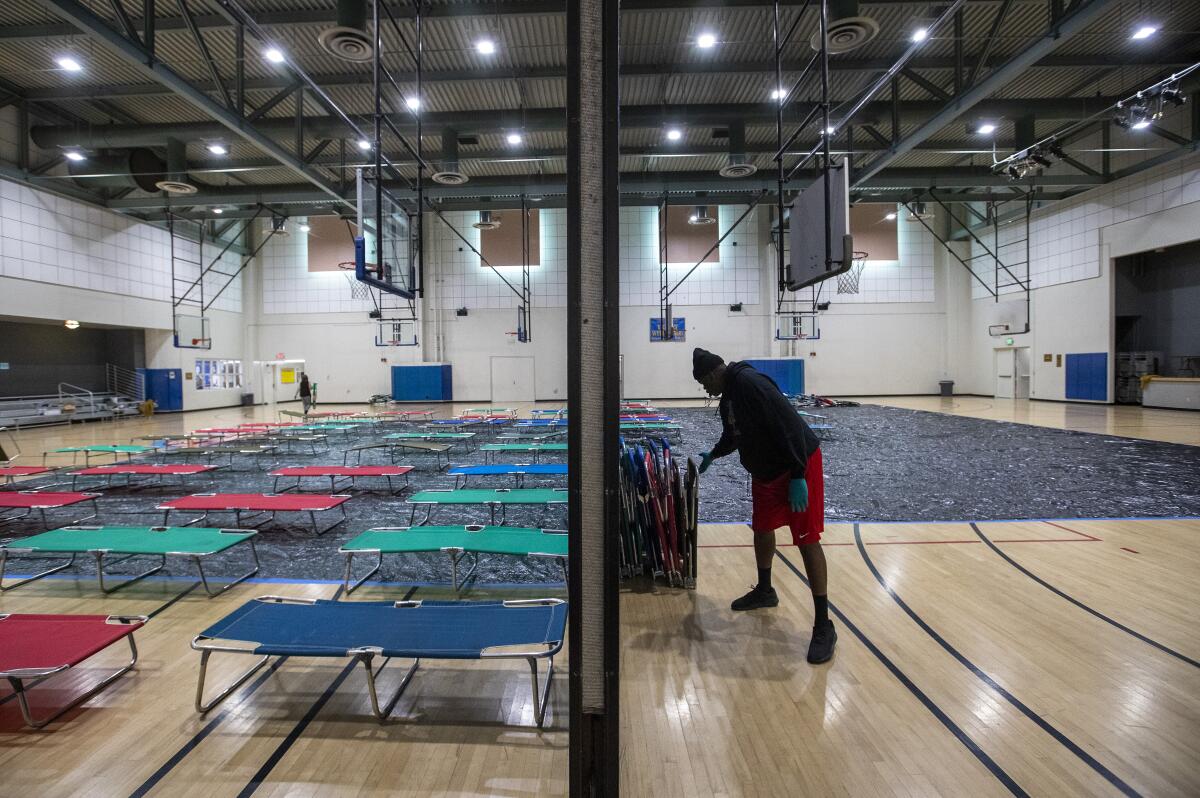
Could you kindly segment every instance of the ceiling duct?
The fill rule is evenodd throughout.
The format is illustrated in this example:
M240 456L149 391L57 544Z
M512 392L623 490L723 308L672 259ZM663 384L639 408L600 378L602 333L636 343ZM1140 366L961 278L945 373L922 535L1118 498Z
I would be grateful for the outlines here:
M371 61L373 49L371 39L366 30L367 24L367 13L366 0L338 0L336 13L337 25L320 32L318 39L320 44L331 54L339 58L354 62Z
M80 186L88 188L123 189L136 188L149 193L156 193L160 182L165 179L165 165L151 150L144 148L108 151L88 158L83 161L67 161L68 171Z
M458 148L459 141L457 131L447 127L442 134L442 169L432 175L433 181L443 185L456 186L462 185L468 182L468 176L459 171Z
M757 172L757 167L750 163L746 155L744 122L737 121L730 125L728 133L729 143L729 159L727 165L721 168L718 173L721 177L735 179L748 177Z
M688 224L696 226L710 225L716 223L716 218L710 215L708 206L695 206L693 213L688 220Z
M873 40L878 34L880 29L878 23L872 18L859 15L859 0L830 0L828 7L830 20L827 24L827 35L828 51L831 55L843 53L857 48ZM814 52L820 49L820 34L818 30L809 41Z
M473 227L480 230L493 230L498 229L501 225L499 217L494 215L492 211L482 210L478 221L473 224Z
M187 195L196 193L199 188L191 182L187 173L186 146L183 141L173 138L168 138L166 145L167 154L166 175L154 184L157 189L173 194L180 194Z

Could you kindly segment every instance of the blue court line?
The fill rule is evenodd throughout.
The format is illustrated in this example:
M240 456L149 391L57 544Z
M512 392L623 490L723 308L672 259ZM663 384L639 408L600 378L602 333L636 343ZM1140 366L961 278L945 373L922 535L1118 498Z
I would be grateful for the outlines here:
M828 608L859 640L934 716L961 743L975 756L977 760L991 772L1013 795L1028 798L1028 795L1019 784L975 742L889 658L835 605L830 601ZM776 556L807 586L809 581L782 552L776 549Z
M1082 517L1062 518L1037 518L938 520L928 521L919 519L905 520L862 520L825 519L826 525L841 524L869 524L874 525L897 524L927 524L932 525L947 524L1008 523L1058 522L1099 521L1119 522L1126 521L1200 521L1200 516L1155 516L1153 517L1106 517L1086 518ZM707 525L739 523L750 526L750 521L702 521L699 523Z
M1132 636L1141 641L1190 665L1200 668L1200 662L1170 648L1126 626L1076 599L1037 576L1002 551L972 522L971 528L984 543L1003 559L1019 571L1050 591L1099 619Z
M254 794L303 733L358 664L358 659L352 659L327 687L318 699L313 703L305 714L282 741L239 793L237 798L247 798ZM408 600L418 590L415 586L405 594L404 600ZM342 587L334 597L340 597Z
M995 691L1015 708L1105 779L1113 786L1127 796L1140 796L1138 792L1020 700L997 682L953 646L935 630L898 595L886 582L870 558L862 541L859 524L854 524L854 531L857 548L866 565L879 584L902 610L928 635L965 668Z

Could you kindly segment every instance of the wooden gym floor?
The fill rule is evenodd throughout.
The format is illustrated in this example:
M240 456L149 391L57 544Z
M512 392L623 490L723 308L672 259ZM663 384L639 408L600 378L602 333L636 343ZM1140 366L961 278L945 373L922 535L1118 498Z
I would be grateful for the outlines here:
M1142 520L871 524L854 524L830 523L825 538L839 643L832 663L810 667L804 657L811 626L811 603L795 547L781 546L773 575L782 603L777 609L736 615L727 606L755 580L753 553L744 525L705 525L698 587L695 591L628 589L622 596L622 788L631 796L1200 795L1200 625L1198 519ZM191 708L199 656L187 647L196 632L256 594L332 597L337 585L259 580L208 600L190 578L147 581L105 598L90 579L50 579L0 595L0 612L151 613L155 617L139 634L139 668L43 732L23 731L16 703L0 685L0 795L175 796L525 796L565 794L567 760L565 651L543 733L532 726L528 674L522 662L431 662L420 670L387 725L371 719L361 673L339 661L290 659L254 679L203 719ZM23 431L20 439L27 463L51 445L116 442L138 435L269 416L264 408L238 408L128 422ZM52 708L119 658L115 649L78 672L43 686L35 708ZM354 598L400 598L405 587L366 588ZM210 680L231 674L244 662L213 660ZM446 598L445 589L420 587L414 598Z

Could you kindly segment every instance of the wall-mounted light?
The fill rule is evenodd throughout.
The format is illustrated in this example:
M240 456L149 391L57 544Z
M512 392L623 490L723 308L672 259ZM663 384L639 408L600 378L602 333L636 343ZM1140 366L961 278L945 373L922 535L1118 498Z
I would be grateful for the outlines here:
M68 329L73 330L80 328L80 322L72 319L64 320L64 327Z

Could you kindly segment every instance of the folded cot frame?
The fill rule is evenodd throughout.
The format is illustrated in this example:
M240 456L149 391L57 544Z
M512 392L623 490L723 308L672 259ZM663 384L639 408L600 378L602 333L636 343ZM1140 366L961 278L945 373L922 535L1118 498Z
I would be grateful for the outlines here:
M413 678L421 662L421 657L415 657L391 696L381 703L376 680L393 657L377 646L363 646L346 649L335 654L331 652L269 650L261 652L265 645L234 640L222 644L219 637L209 637L202 633L191 640L191 648L202 653L194 704L196 711L203 715L217 706L267 664L273 656L340 656L351 657L363 666L373 716L381 723L386 721ZM561 650L564 641L560 639L531 644L532 648L514 651L509 647L480 651L475 659L525 659L530 666L533 712L537 728L543 728L554 671L554 658ZM212 653L225 653L258 656L258 660L208 701L203 698L208 661ZM499 602L506 608L563 605L563 599L548 598L544 599L509 600ZM253 601L312 606L327 602L322 600L279 596L260 596ZM402 600L388 603L393 610L420 609L425 602L418 600ZM548 665L543 684L539 685L538 663L539 659L548 659ZM374 662L376 657L383 657L382 663L376 669ZM448 658L434 655L424 655L428 658Z

